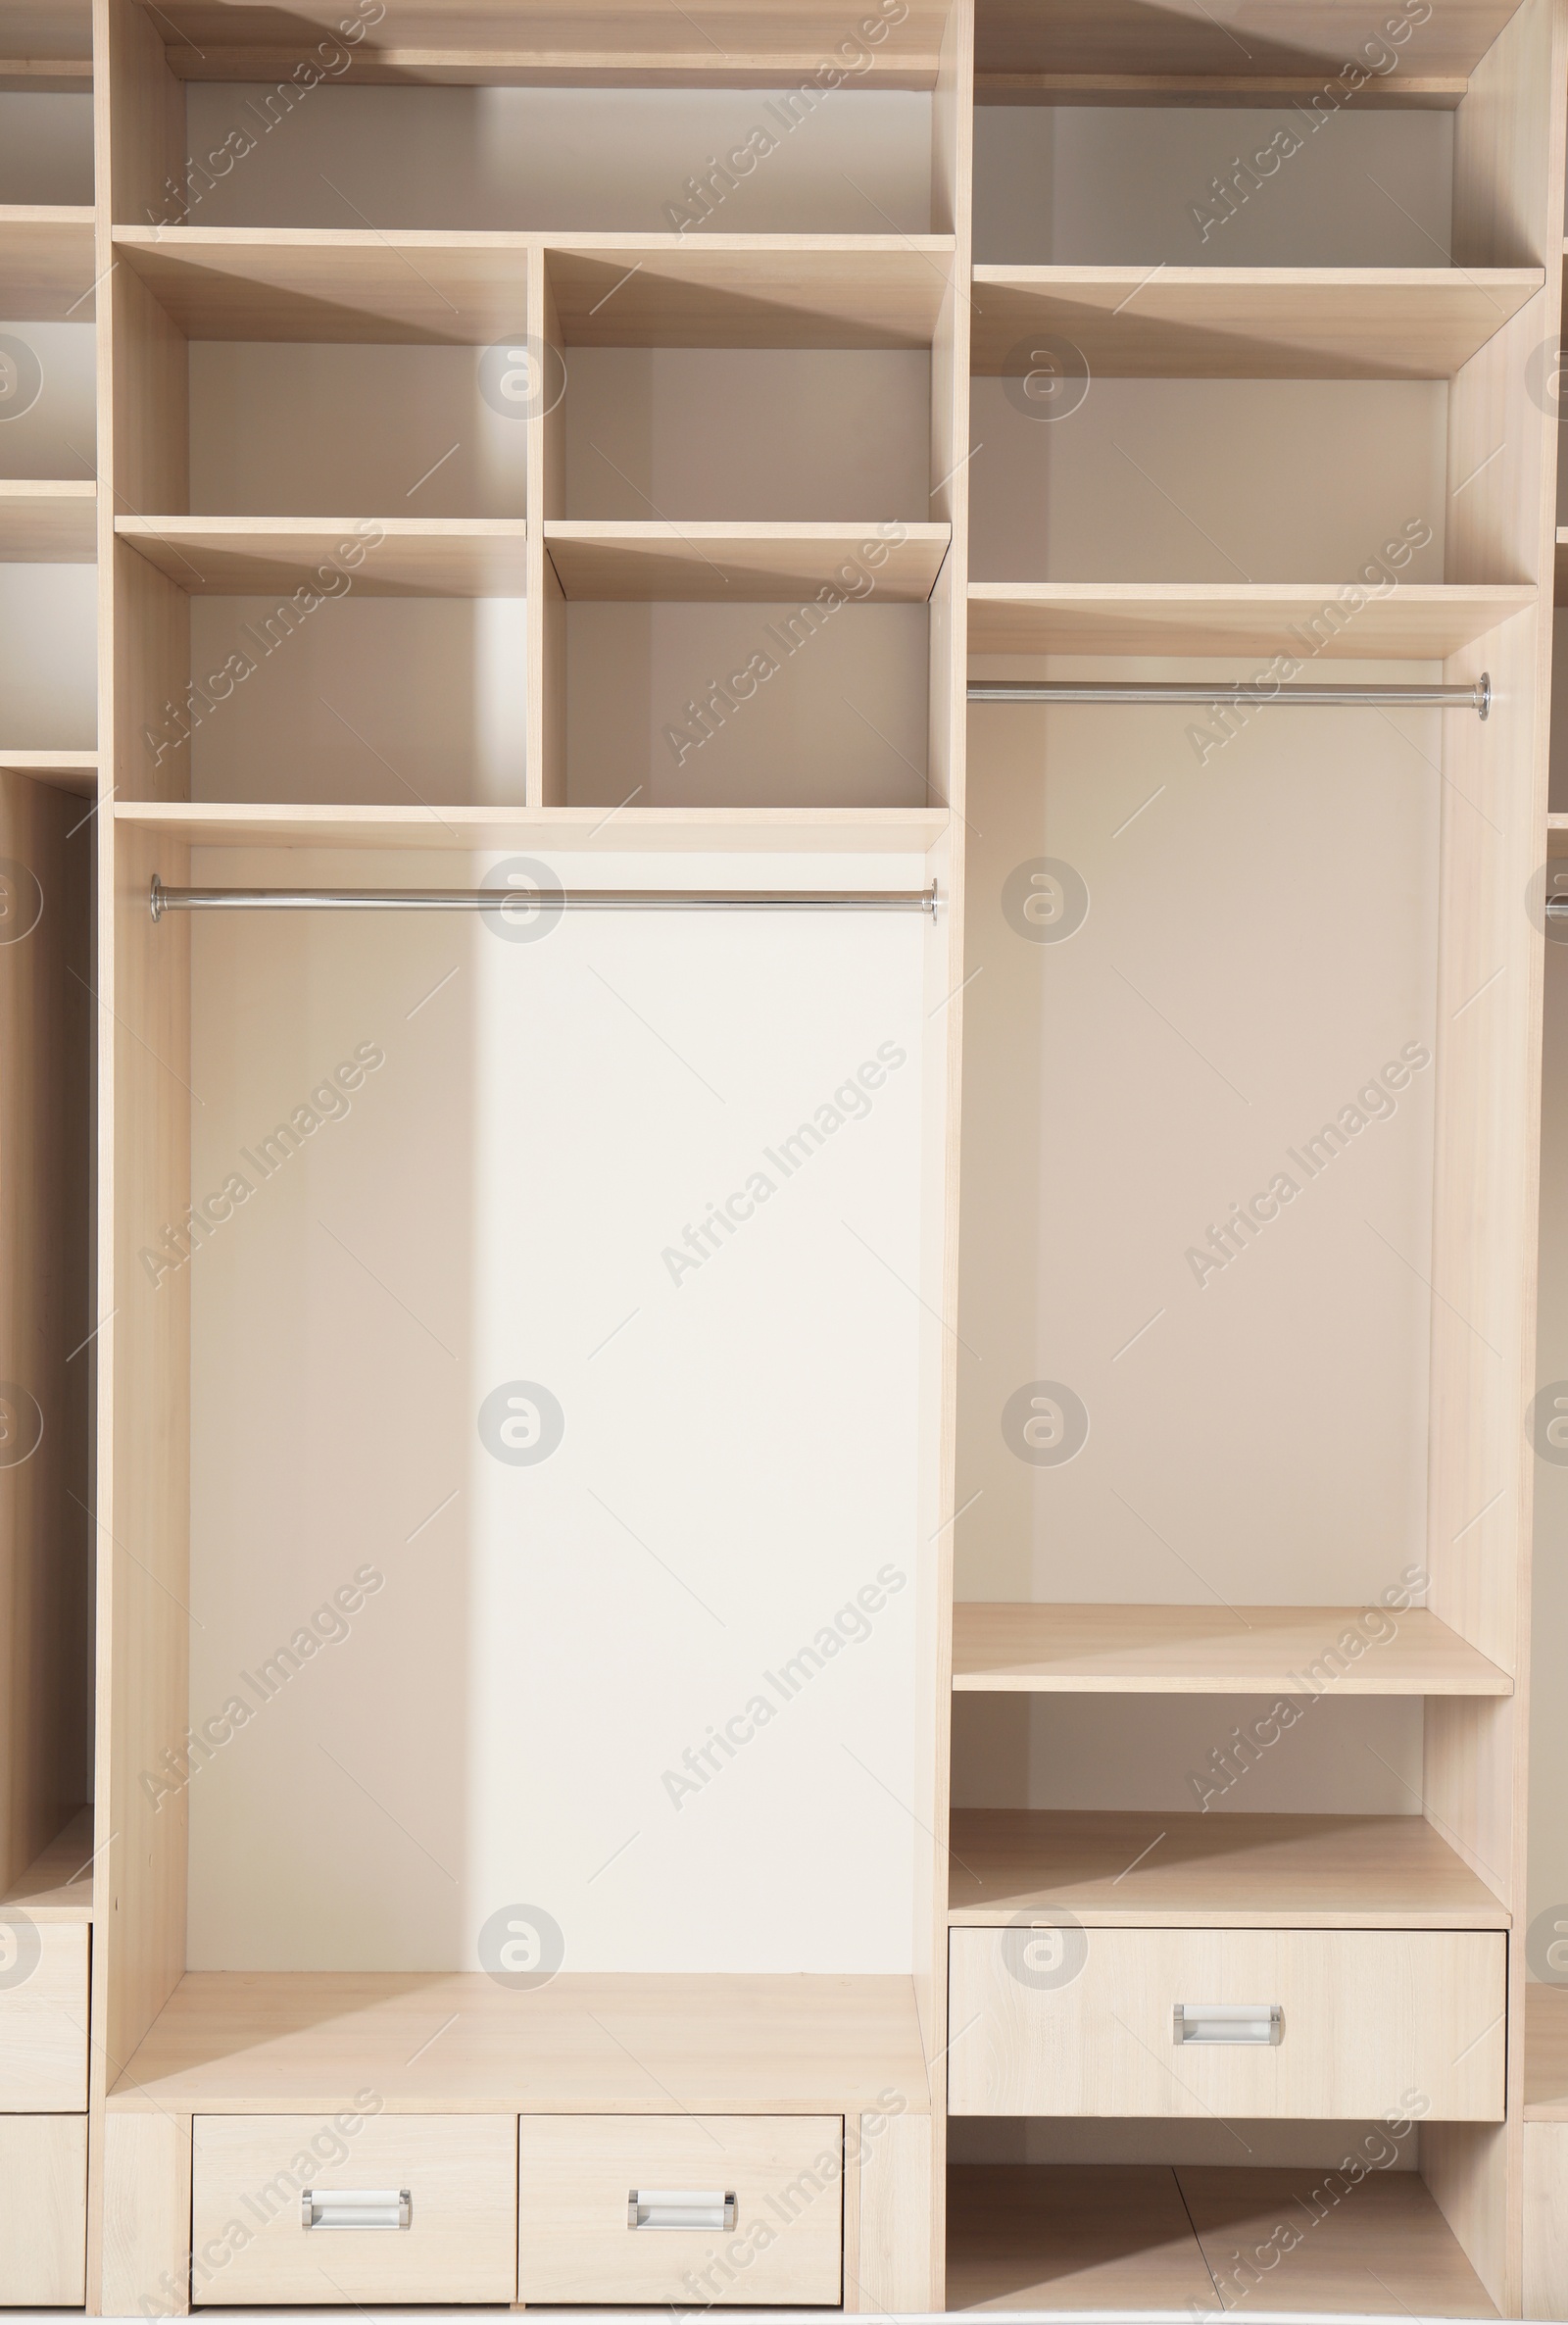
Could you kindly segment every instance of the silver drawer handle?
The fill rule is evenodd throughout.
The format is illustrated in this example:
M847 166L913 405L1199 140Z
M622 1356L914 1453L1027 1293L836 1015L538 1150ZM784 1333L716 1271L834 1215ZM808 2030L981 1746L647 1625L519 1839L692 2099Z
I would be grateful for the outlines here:
M393 2191L306 2189L301 2194L301 2224L303 2229L375 2229L408 2230L412 2224L412 2194L408 2188Z
M627 2201L627 2229L678 2230L716 2233L733 2231L737 2220L737 2201L735 2192L629 2190Z
M1284 2006L1277 2004L1239 2005L1176 2004L1173 2008L1173 2040L1175 2044L1239 2045L1278 2046L1284 2039Z

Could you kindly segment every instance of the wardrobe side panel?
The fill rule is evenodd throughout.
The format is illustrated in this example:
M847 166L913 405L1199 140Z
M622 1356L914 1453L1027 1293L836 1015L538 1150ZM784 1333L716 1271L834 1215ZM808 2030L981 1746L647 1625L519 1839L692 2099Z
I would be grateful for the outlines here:
M925 2259L931 2237L933 2172L945 2149L936 2118L925 2114L902 2114L883 2120L871 2115L859 2118L858 2237L853 2275L847 2247L843 2304L849 2313L911 2314L933 2305Z
M180 915L154 925L147 906L151 875L176 885L188 878L188 849L123 828L117 835L112 925L99 966L106 1020L99 1101L114 1143L101 1174L102 1234L113 1259L100 1412L100 1822L108 1825L97 1866L103 1904L96 1924L95 2024L111 2085L180 1978L185 1966L186 1797L180 1769L188 1719L189 1280L186 1232L190 1201L189 922Z
M109 2112L104 2125L102 2313L113 2317L182 2316L189 2312L190 2275L192 2124L190 2116L176 2116L161 2109Z
M544 250L535 250L529 255L528 323L536 405L528 420L528 601L526 615L527 729L525 782L530 806L558 806L566 802L566 607L564 591L544 543L543 520L564 517L565 373L559 317Z

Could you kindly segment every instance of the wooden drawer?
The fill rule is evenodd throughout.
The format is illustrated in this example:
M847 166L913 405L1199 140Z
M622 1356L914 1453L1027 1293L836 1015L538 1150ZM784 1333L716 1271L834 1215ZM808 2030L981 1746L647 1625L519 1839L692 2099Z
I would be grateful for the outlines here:
M203 2303L511 2302L514 2297L516 2120L512 2116L198 2116L192 2128L192 2251L213 2274L200 2283ZM358 2197L385 2195L376 2224L354 2224ZM302 2208L309 2190L331 2215L306 2228ZM408 2190L407 2225L400 2225L398 2197Z
M525 2302L673 2303L684 2309L710 2305L836 2305L841 2300L843 2122L841 2117L524 2116L519 2126L518 2300ZM674 2195L694 2200L686 2208L651 2201ZM732 2226L722 2226L724 2199L733 2196ZM632 2226L633 2197L641 2197L638 2225ZM662 2225L685 2214L691 2225Z
M35 1923L23 1916L11 1922L0 1917L0 2112L74 2113L87 2106L88 1929L85 1923Z
M1500 2120L1504 2112L1505 1936L1500 1932L1088 1930L1083 1967L1057 1984L1052 1962L1028 1953L1029 1930L967 1928L951 1932L950 2109L960 2114L1366 2118L1386 2115L1417 2091L1430 2120ZM1282 2012L1278 2042L1175 2041L1176 2006L1277 2006Z
M79 2306L85 2298L87 2122L85 2114L24 2116L0 2116L0 2307Z

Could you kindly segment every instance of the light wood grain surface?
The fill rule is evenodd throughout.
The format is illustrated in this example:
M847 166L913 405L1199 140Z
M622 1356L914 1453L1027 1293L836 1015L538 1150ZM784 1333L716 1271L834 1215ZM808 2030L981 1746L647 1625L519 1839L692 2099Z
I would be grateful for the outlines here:
M338 2108L329 2124L310 2115L195 2117L192 2129L192 2251L199 2263L223 2251L208 2277L193 2267L193 2292L204 2305L395 2302L513 2302L516 2282L516 2120L510 2115L390 2116L360 2111L372 2101L362 2095L361 2109ZM411 2193L409 2228L305 2228L301 2201L305 2189ZM248 2234L238 2251L228 2225L237 2219Z
M37 483L0 478L0 562L92 562L96 554L96 484L92 481L64 480Z
M526 580L526 527L522 519L375 519L373 530L355 519L120 518L116 521L117 535L188 594L262 595L325 585L325 593L387 597L522 596Z
M0 1908L0 1969L19 1972L30 1958L32 1965L16 1983L0 1983L0 2112L68 2113L86 2109L87 2100L89 1929L84 1921L32 1923L19 1908L13 1921Z
M94 212L89 208L0 205L0 314L18 321L73 320L91 321L94 309Z
M670 235L583 237L565 248L550 242L546 261L566 346L920 348L931 345L955 262L952 236L733 235L700 239Z
M1044 1605L961 1602L955 1607L954 1689L958 1690L1092 1693L1464 1695L1506 1696L1513 1692L1510 1678L1424 1608L1397 1614L1394 1636L1381 1639L1357 1623L1358 1609L1332 1608Z
M1527 2119L1568 2121L1568 1988L1532 1981L1526 1986L1526 2022L1524 2110Z
M1536 270L1086 267L985 268L974 270L971 367L977 374L1025 376L1037 362L1030 341L1066 338L1082 353L1092 374L1111 377L1446 379L1543 287L1544 272Z
M972 654L1257 655L1332 653L1332 659L1433 659L1454 653L1536 603L1533 585L1402 585L1383 598L1366 597L1358 606L1345 583L1279 585L1001 583L969 582L969 646Z
M526 2304L691 2304L705 2296L698 2272L712 2265L708 2295L752 2305L837 2306L841 2293L845 2126L838 2116L523 2116L518 2128L517 2298ZM630 2191L676 2191L736 2201L734 2230L629 2228Z
M87 2188L87 2122L85 2114L0 2115L0 2303L25 2309L80 2305L84 2293Z
M694 523L560 520L545 522L545 546L567 600L664 600L777 603L835 587L851 602L918 603L928 599L949 546L948 526L913 521L900 526L895 537L875 523Z
M1405 2091L1421 2093L1436 2121L1494 2122L1503 2117L1506 1939L1502 1932L1299 1930L1093 1930L1038 1939L1024 1926L1005 1930L962 1928L951 1932L950 2112L975 2115L1301 2117L1347 2121L1381 2118ZM1177 2005L1281 2006L1284 2032L1279 2043L1176 2043L1172 2015Z
M1509 1913L1424 1817L1232 1813L1158 1815L1152 1813L956 1808L951 1825L950 1920L955 1924L983 1922L1045 1906L1064 1908L1090 1927L1197 1926L1363 1928L1508 1927Z
M187 338L208 339L487 345L524 327L529 240L523 234L188 228L116 227L116 254L142 281Z
M1331 0L1238 0L1219 17L1201 0L1166 0L1152 20L1137 0L1068 0L1045 10L1026 0L991 0L978 24L976 52L977 87L989 94L997 78L1035 79L1057 91L1057 102L1084 93L1076 84L1105 82L1147 92L1150 82L1196 82L1189 95L1201 95L1216 81L1225 93L1249 91L1253 104L1279 94L1309 94L1339 74L1347 53L1344 17ZM1452 0L1406 35L1397 75L1379 91L1385 104L1410 103L1438 83L1456 102L1473 71L1512 14L1512 0Z
M100 2137L102 2309L109 2316L185 2315L189 2312L191 2273L191 2174L192 2129L190 2117L153 2110L105 2116Z
M750 7L737 0L687 9L657 0L518 0L504 9L493 0L467 0L459 8L443 8L438 0L391 0L365 37L345 51L350 62L342 77L361 82L416 80L545 86L602 79L631 85L766 86L803 80L832 54L854 25L830 0L775 0ZM337 0L302 0L283 21L267 6L221 5L221 0L179 0L164 20L172 69L199 78L274 79L337 29L343 15ZM930 87L943 16L935 0L912 0L902 16L888 20L889 37L869 51L866 79L880 87Z
M92 752L0 751L0 771L20 772L56 789L91 796L97 787L98 753Z
M564 1975L533 1992L512 1993L481 1974L187 1973L113 2091L115 2105L262 2112L338 2107L368 2081L396 2112L667 2113L672 2093L681 2106L707 2112L841 2113L875 2106L889 2090L904 2094L907 2113L927 2108L927 2085L910 1982L900 1977Z
M1170 2169L1163 2167L957 2165L950 2169L947 2304L951 2309L1173 2311L1206 2316L1215 2305L1215 2291Z
M36 1856L0 1899L0 1915L10 1908L23 1911L35 1921L91 1920L93 1905L94 1813L90 1806L81 1808Z
M194 845L240 848L289 846L479 851L525 846L599 853L713 851L769 854L923 854L940 842L951 821L946 809L758 809L736 808L645 809L555 808L528 809L265 806L176 802L116 804L115 820L179 836Z
M1523 2134L1523 2313L1528 2318L1550 2319L1568 2313L1568 2122L1526 2122Z
M1353 2184L1342 2173L1181 2166L1174 2175L1223 2305L1256 2310L1480 2318L1497 2313L1425 2184L1415 2172L1393 2169L1372 2172Z

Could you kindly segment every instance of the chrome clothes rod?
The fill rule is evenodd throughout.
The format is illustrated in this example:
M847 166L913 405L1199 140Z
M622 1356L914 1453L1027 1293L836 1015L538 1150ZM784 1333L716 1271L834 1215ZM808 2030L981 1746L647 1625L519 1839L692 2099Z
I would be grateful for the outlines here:
M1275 704L1345 707L1425 707L1473 711L1485 720L1493 699L1489 672L1476 681L1466 685L1413 685L1282 684L1270 690L1244 682L1201 683L1198 682L1042 680L1038 681L971 680L966 691L970 702L1143 704L1265 707Z
M241 910L504 912L510 905L541 910L650 911L920 912L937 916L938 884L912 891L760 891L585 889L515 890L512 889L208 889L166 887L155 874L150 887L150 914L155 922L170 911Z

